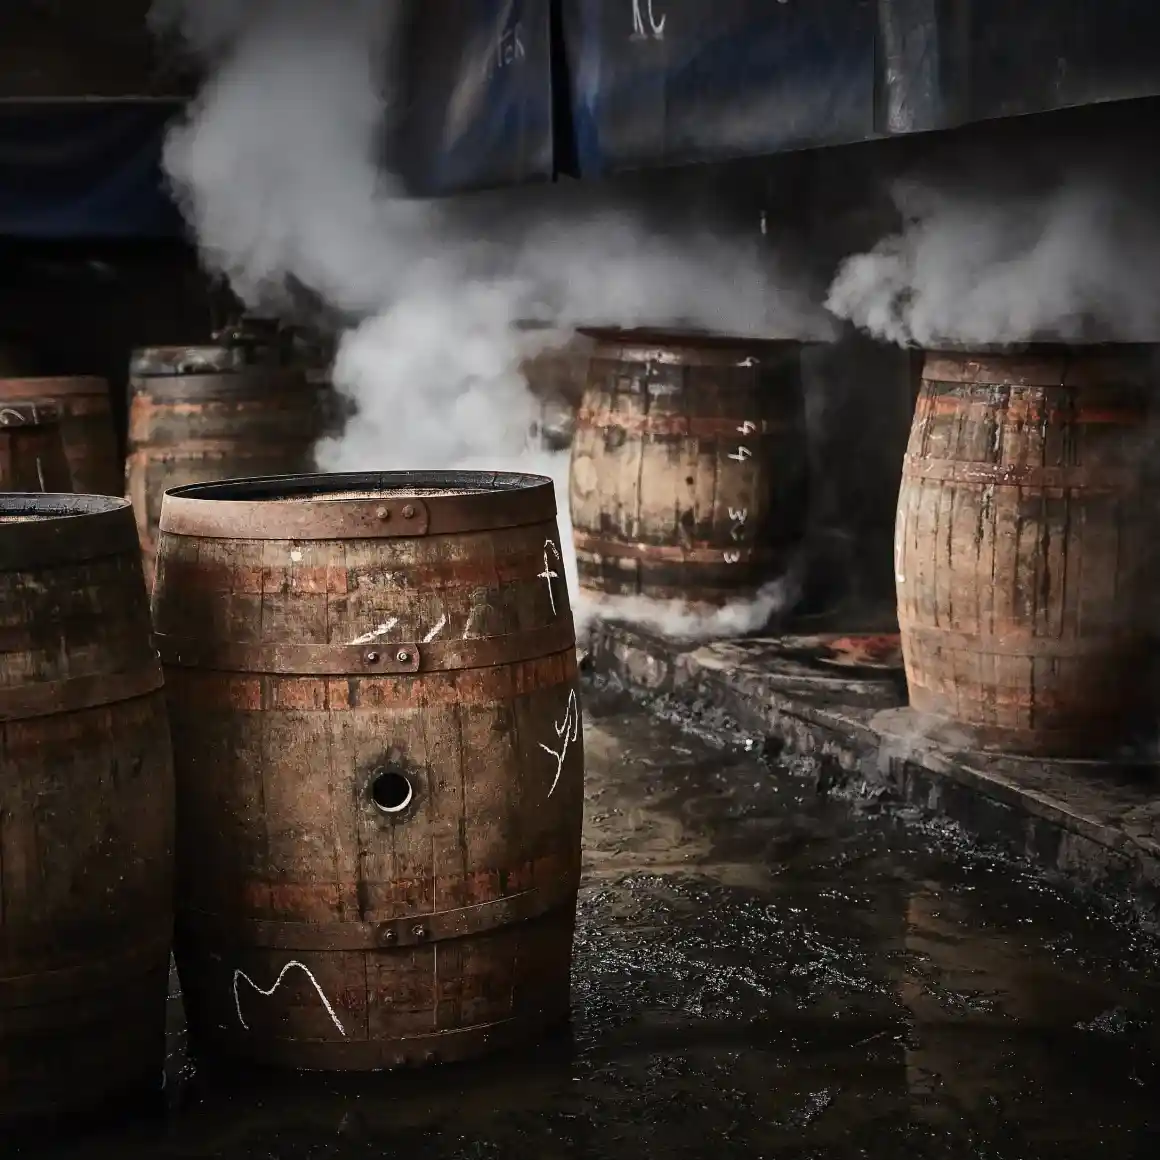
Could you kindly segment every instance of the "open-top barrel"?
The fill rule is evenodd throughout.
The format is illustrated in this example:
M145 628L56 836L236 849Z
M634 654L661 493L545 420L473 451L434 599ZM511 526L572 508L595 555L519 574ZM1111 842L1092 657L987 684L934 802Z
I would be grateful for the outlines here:
M74 491L64 447L59 412L52 403L5 402L0 399L0 491L68 493Z
M281 352L266 345L144 348L134 352L131 363L128 455L125 484L136 513L148 580L151 576L163 494L170 488L201 482L304 471L313 467L314 446L333 420L328 384L307 377L303 369L280 366Z
M0 407L22 403L55 406L60 418L61 436L72 482L71 490L78 493L121 496L123 492L123 475L112 414L108 381L102 378L87 376L0 378Z
M160 1091L165 1055L164 1036L172 922L173 780L161 667L153 642L133 515L124 500L96 496L0 494L0 886L0 1122L100 1111L123 1098Z
M366 1070L468 1057L536 1036L568 1015L571 948L580 866L583 756L575 642L551 481L539 477L482 473L376 473L241 481L176 489L164 499L153 615L171 702L179 798L177 956L194 1043L240 1057L301 1069Z
M1155 472L1150 466L1157 377L1151 348L1046 348L1013 353L928 353L906 460L897 516L895 562L899 617L911 704L916 711L963 726L970 745L1018 754L1063 757L1098 756L1130 742L1137 729L1154 730L1157 706L1154 657L1156 629Z
M644 595L714 605L749 597L784 573L805 527L808 478L799 344L703 336L597 331L572 448L570 498L580 585L596 594Z

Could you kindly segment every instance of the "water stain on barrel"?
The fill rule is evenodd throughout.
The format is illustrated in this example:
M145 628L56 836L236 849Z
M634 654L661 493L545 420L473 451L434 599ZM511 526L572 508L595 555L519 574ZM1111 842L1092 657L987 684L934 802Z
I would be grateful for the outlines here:
M172 918L173 779L160 663L153 645L133 515L124 499L62 495L0 495L0 637L0 927L0 1122L95 1112L122 1098L159 1090L165 1057L164 1035Z
M799 344L704 335L589 331L595 342L572 450L570 500L581 587L598 594L677 598L713 606L753 596L761 585L783 574L805 528L808 480Z
M125 483L137 517L147 577L150 581L163 493L169 488L220 479L301 472L312 468L314 444L335 422L329 385L303 368L282 366L280 349L249 342L240 346L162 347L135 350L131 362L128 454Z
M193 1038L204 1050L302 1069L359 1070L471 1056L534 1037L568 1016L571 945L580 865L583 765L574 627L562 568L549 566L560 549L553 484L542 477L467 473L378 473L245 481L176 489L164 499L154 601L155 622L171 700L179 801L177 950Z
M0 406L22 403L54 406L59 413L62 439L72 482L71 490L78 493L121 496L123 492L123 472L118 453L108 383L105 379L91 376L0 378Z
M1151 347L1064 348L1047 346L1012 352L929 352L906 457L896 525L895 565L899 615L911 705L916 711L967 727L971 743L983 749L1053 757L1099 756L1132 740L1135 729L1152 727L1157 703L1153 676L1156 494L1153 459L1156 370Z
M0 402L0 491L69 493L73 490L72 479L66 457L59 412L52 403L39 404L22 402L8 403Z

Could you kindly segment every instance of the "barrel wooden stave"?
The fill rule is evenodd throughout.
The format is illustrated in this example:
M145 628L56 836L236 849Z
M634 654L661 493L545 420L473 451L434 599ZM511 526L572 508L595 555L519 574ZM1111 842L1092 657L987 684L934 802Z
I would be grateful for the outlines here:
M55 407L60 417L61 435L74 493L121 496L123 474L118 454L108 382L98 377L28 377L22 378L0 378L0 405L6 402L46 403Z
M72 491L72 481L65 453L58 410L52 404L0 403L0 491L68 493Z
M560 544L554 520L494 531L394 539L261 541L162 534L153 607L164 656L172 658L185 639L342 647L389 623L391 629L360 648L394 656L400 650L518 639L556 626L558 638L509 663L396 676L232 671L203 652L193 665L167 663L179 785L179 957L192 1034L213 1047L275 1065L350 1071L466 1057L530 1037L567 1016L569 963L580 866L582 762L574 637L563 579L546 586L545 543ZM403 816L381 814L368 795L376 770L392 768L409 778L414 802ZM259 995L287 970L273 997Z
M151 584L162 498L168 488L223 479L297 473L313 468L314 445L333 423L329 384L310 379L302 372L278 367L247 365L243 360L245 353L229 348L152 348L134 352L131 366L138 372L130 380L131 393L125 487L136 514L148 580Z
M799 349L796 344L627 335L617 339L603 337L593 352L572 450L571 507L581 587L600 594L679 598L696 603L719 604L753 595L761 585L781 575L805 528L808 477Z
M929 355L906 459L896 530L896 580L910 699L914 710L966 726L975 745L1043 757L1092 756L1129 741L1136 725L1154 715L1156 698L1151 653L1156 626L1151 535L1154 499L1146 463L1152 411L1151 360L1145 352L1049 352L1014 356L946 354Z
M159 660L151 645L149 615L131 512L123 501L89 496L0 496L0 523L8 524L0 548L0 703L0 937L0 1123L99 1109L114 1099L159 1090L165 1056L164 1027L172 921L173 782L171 754Z

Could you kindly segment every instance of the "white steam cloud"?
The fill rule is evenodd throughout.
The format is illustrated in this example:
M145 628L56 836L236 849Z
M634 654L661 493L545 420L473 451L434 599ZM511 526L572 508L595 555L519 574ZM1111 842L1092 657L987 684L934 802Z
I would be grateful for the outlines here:
M827 307L877 338L902 345L1007 344L1035 341L1155 341L1160 331L1160 293L1155 272L1160 261L1160 226L1155 215L1143 209L1139 183L1117 166L1091 166L1083 172L1060 173L1049 187L983 188L968 178L898 184L893 200L906 222L901 231L880 241L871 251L844 260L831 287Z
M777 266L754 227L752 237L670 236L587 191L564 193L559 187L443 202L408 201L379 162L385 121L390 116L394 5L373 0L156 0L152 20L161 31L177 31L203 64L208 77L187 118L169 136L164 162L208 264L225 275L248 306L278 306L295 280L357 323L341 339L333 374L335 385L358 406L345 434L319 446L319 465L326 470L462 468L538 471L556 479L571 587L576 593L574 553L570 550L566 457L528 447L537 407L520 372L520 363L578 325L694 327L745 335L829 338L833 321L799 289L805 283ZM514 325L524 319L546 319L555 330L525 331Z

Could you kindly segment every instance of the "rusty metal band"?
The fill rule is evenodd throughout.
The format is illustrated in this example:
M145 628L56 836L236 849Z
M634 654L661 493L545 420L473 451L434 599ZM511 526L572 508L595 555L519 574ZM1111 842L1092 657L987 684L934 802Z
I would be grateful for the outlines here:
M925 381L1000 386L1141 386L1157 380L1148 353L1109 352L1105 354L1061 350L1053 353L968 353L932 352L926 356L922 376Z
M769 551L750 546L712 545L702 542L684 546L656 545L605 540L584 533L574 532L574 545L577 552L607 558L637 560L648 563L671 563L717 565L725 563L744 564L763 562L771 557Z
M131 398L138 405L150 403L161 406L169 404L217 402L252 402L256 404L277 404L280 393L293 391L308 395L319 395L328 393L327 383L309 380L301 369L288 369L276 367L248 366L236 370L219 373L166 375L131 378L129 383Z
M469 1059L529 1041L537 1042L548 1029L568 1022L568 1004L562 1000L558 1010L535 1009L510 1019L458 1029L400 1038L356 1040L316 1040L277 1038L249 1033L235 1025L205 1028L209 1041L224 1044L226 1050L259 1062L306 1071L365 1071L394 1070Z
M106 379L92 376L72 377L10 377L0 378L0 399L33 400L51 400L61 398L90 398L97 397L109 399L109 388Z
M802 345L794 340L752 339L696 333L672 334L644 331L613 331L583 328L579 333L596 341L597 345L591 356L593 361L684 366L730 367L761 364L776 355L797 357Z
M18 428L52 426L59 423L60 414L55 402L36 400L38 401L19 401L0 403L0 428Z
M202 945L235 946L292 952L369 951L415 946L468 937L529 921L569 905L574 907L579 883L575 878L558 891L532 890L474 906L377 922L296 923L190 911L179 912L178 925L183 935L199 941Z
M1086 425L1112 425L1138 429L1148 421L1149 415L1145 406L1130 408L1104 408L1086 407L1056 411L1068 429ZM972 403L957 395L932 394L919 405L923 415L933 414L955 418L962 416L969 418L972 405L981 408L985 407L989 418L995 417L995 406L992 400L977 400ZM1000 427L1010 423L1041 423L1050 416L1050 410L1023 403L1008 403L1002 411L1004 421Z
M617 430L632 434L716 438L720 437L753 438L798 429L795 425L783 421L751 420L717 417L693 417L671 414L625 415L605 409L582 408L577 415L577 423L593 428Z
M571 616L561 616L554 624L539 629L476 640L418 643L377 641L364 644L339 645L186 640L155 633L155 637L164 665L236 673L257 673L292 676L377 676L459 671L513 665L561 653L573 653L575 648L575 631Z
M140 977L161 970L168 974L171 934L168 929L163 932L145 936L139 944L116 955L89 955L97 959L81 966L9 977L0 977L0 1011L52 1003L111 989L135 989Z
M1087 467L1080 466L1054 467L1034 465L998 464L932 459L907 453L904 463L904 480L909 481L924 481L979 485L1022 487L1061 490L1129 492L1140 488L1141 468Z
M100 674L12 687L0 691L0 722L11 722L93 709L138 698L160 690L164 683L161 665L155 660L153 664L147 664L126 673Z
M900 608L899 620L903 647L917 645L925 649L1009 657L1082 660L1089 652L1084 649L1082 641L1039 636L1018 628L1007 629L999 635L960 632L916 623ZM1126 630L1120 634L1110 633L1087 641L1094 646L1092 653L1103 652L1110 647L1121 649L1123 657L1148 654L1150 647L1149 639L1138 631Z
M244 445L235 440L226 438L212 439L182 438L179 444L168 446L134 441L136 445L126 458L127 465L140 465L148 467L154 464L204 459L215 456L228 456L241 464L247 461L257 462L286 459L288 451L312 447L318 436L317 431L304 431L289 435L280 432L278 443L274 445Z
M30 496L0 495L0 518L18 516L20 520L3 523L3 535L0 539L0 572L26 572L38 569L87 562L128 553L136 554L138 549L137 530L129 501L111 497L62 495L53 497L40 495Z
M557 511L554 488L549 483L517 491L420 497L384 492L381 497L349 499L318 498L303 502L272 500L205 500L165 494L159 526L163 534L248 541L380 539L460 534L555 523Z

